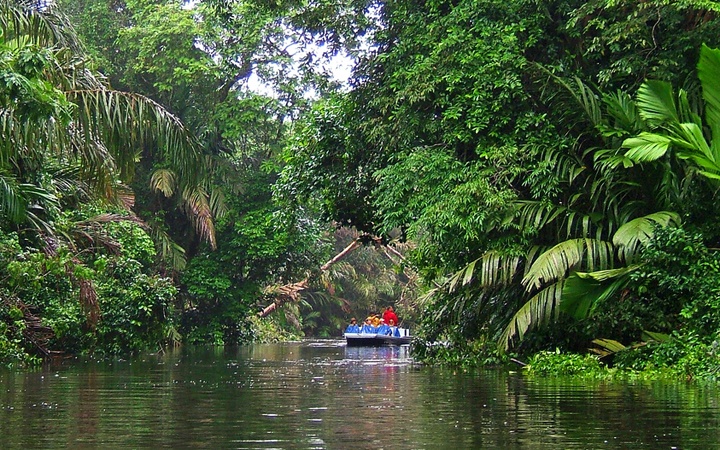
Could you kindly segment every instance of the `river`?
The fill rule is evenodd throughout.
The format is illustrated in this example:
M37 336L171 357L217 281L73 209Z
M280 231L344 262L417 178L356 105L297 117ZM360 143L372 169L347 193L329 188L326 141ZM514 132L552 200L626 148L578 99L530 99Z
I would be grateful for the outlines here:
M309 340L299 343L256 345L233 348L182 348L163 354L150 354L123 360L66 359L37 370L21 372L0 371L0 449L100 448L327 449L661 449L720 448L720 390L716 386L666 382L606 383L552 379L533 379L511 370L487 370L468 373L414 364L406 347L348 348L340 341Z

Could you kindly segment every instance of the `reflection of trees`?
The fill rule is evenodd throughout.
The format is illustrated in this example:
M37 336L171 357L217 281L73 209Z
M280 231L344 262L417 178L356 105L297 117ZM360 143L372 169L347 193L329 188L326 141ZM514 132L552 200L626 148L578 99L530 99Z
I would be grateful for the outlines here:
M77 398L78 402L76 414L75 428L75 432L68 436L68 446L72 446L73 438L81 436L86 440L95 441L97 437L98 428L100 416L98 408L100 403L99 398L101 388L96 370L90 367L90 370L83 374Z
M578 445L585 442L585 447L599 447L610 443L625 448L651 448L686 447L692 442L718 442L717 414L686 414L708 407L717 401L717 392L709 396L701 387L667 382L639 383L609 383L574 380L508 378L508 385L516 404L517 415L514 423L520 433L536 443Z
M423 383L418 386L421 391L416 403L427 407L416 408L417 419L413 425L421 442L434 442L439 435L443 437L442 446L448 448L599 448L610 444L617 448L685 448L719 441L718 391L697 386L662 382L642 384L613 383L544 379L532 379L509 375L503 371L485 371L473 374L461 374L430 368Z
M55 367L36 373L0 374L0 444L1 448L107 446L117 448L259 447L306 448L500 448L504 449L563 448L692 448L719 442L718 390L707 387L663 382L635 384L527 378L500 370L468 373L411 365L404 347L354 348L310 343L247 346L235 348L186 349L164 356L148 356L130 361L98 362Z

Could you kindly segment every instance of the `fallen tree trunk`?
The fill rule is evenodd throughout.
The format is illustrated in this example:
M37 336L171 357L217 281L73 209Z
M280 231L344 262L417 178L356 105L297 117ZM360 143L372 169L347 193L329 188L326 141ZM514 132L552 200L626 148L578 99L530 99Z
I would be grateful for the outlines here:
M260 317L265 317L270 314L287 301L298 301L300 292L304 290L308 287L308 278L300 282L292 284L288 284L278 287L272 287L265 290L265 293L275 295L275 300L269 305L262 310L259 314Z
M266 317L283 304L289 301L298 302L300 293L308 287L310 279L328 270L331 266L339 261L356 249L362 246L363 239L366 239L366 236L362 236L355 239L339 253L320 267L318 272L297 283L288 284L280 286L273 286L265 289L266 294L275 296L275 300L258 314L261 317Z

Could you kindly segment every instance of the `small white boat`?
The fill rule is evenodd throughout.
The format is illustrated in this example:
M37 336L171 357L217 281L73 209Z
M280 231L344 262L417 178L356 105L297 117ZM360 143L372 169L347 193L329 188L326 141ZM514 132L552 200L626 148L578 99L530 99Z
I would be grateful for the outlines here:
M411 338L408 328L397 328L397 332L390 335L371 333L344 333L345 339L346 337L347 346L371 346L394 345L398 345L411 344Z

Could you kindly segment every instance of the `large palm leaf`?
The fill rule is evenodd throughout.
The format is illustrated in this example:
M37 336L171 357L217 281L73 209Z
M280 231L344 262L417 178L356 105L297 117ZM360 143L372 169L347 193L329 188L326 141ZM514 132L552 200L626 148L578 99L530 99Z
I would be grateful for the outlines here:
M620 268L605 270L589 273L577 272L566 279L562 292L562 299L560 303L560 310L578 319L582 319L591 316L598 304L603 301L610 298L617 292L627 286L629 279L629 274L636 270L640 265L632 265Z
M579 269L582 265L586 265L590 271L610 268L614 262L614 250L611 243L599 240L584 238L572 239L559 243L541 254L530 266L523 279L523 284L528 287L536 289L546 284L565 278L571 271Z
M5 170L5 182L0 193L0 204L4 205L3 213L14 219L31 217L21 210L28 207L27 196L20 196L6 180L15 179L18 186L29 181L26 174L12 174L13 167L42 167L49 158L79 167L77 174L97 197L116 200L117 176L125 180L131 180L142 149L154 149L155 154L176 176L176 192L180 192L185 210L193 222L198 233L214 246L214 230L211 205L219 210L222 201L216 194L213 200L207 188L201 187L206 183L205 162L195 139L179 120L154 101L140 95L112 90L87 67L82 49L66 20L55 12L51 4L39 9L33 2L0 0L0 32L9 52L16 48L33 50L44 63L41 74L32 79L24 78L46 93L36 109L44 113L30 115L12 103L0 104L0 171Z
M645 82L638 91L637 96L637 102L640 108L640 114L642 118L653 126L658 126L667 123L675 123L679 122L679 116L671 85L666 82L651 80Z
M658 212L634 219L626 223L619 228L613 237L613 243L618 249L619 255L622 260L627 262L631 262L637 254L641 247L647 243L652 237L657 226L664 227L680 225L681 221L679 215L673 212L663 211Z
M718 77L720 74L720 51L717 49L712 49L703 44L701 49L700 58L698 65L698 78L700 79L702 87L702 96L705 103L705 117L708 123L715 127L720 126L720 83L718 83ZM718 136L714 132L712 136Z
M491 251L486 253L480 258L470 263L450 277L444 287L450 292L454 292L459 288L467 285L476 280L481 288L493 287L499 285L505 285L511 283L518 272L522 259L516 256L508 256L496 251Z
M658 81L648 81L642 85L638 93L637 102L641 115L653 130L625 140L622 147L627 148L626 156L639 163L655 161L664 157L671 148L679 159L693 162L696 171L716 183L720 180L720 108L720 65L720 50L702 46L698 70L705 106L705 123L703 123L688 100L688 93L681 89L676 97L669 83ZM706 136L703 130L704 125L710 130L710 136Z
M550 284L538 292L533 296L513 315L498 341L501 349L509 349L516 340L522 340L525 334L528 330L548 323L557 318L559 313L559 306L563 290L564 280Z

